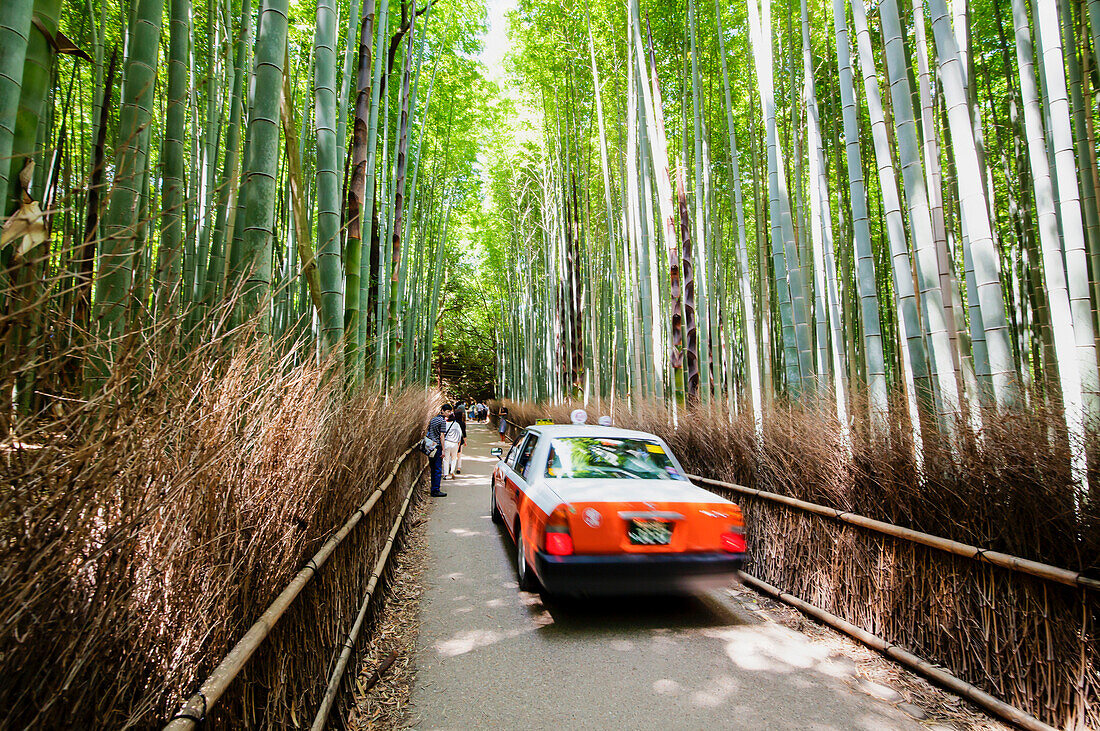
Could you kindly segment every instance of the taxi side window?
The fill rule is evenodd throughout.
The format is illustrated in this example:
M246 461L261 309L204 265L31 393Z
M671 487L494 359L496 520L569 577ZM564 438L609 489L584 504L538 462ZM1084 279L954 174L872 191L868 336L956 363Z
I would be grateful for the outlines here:
M524 440L521 436L513 445L506 456L505 462L509 466L516 470L516 462L522 451Z
M538 440L537 436L532 433L524 444L519 458L516 465L515 470L526 478L528 477L527 469Z

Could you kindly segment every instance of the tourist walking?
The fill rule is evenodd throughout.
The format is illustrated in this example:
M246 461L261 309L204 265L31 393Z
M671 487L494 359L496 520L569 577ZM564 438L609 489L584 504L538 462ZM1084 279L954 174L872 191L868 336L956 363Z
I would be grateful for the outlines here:
M505 441L505 436L507 428L507 424L508 410L505 404L502 401L497 413L498 419L498 426L501 443Z
M462 432L462 439L459 444L455 470L455 474L461 474L462 454L463 448L466 442L467 430L467 411L465 407L465 401L462 401L462 408L456 408L454 415L455 421L460 424Z
M463 431L456 414L452 413L451 417L443 436L443 479L454 479L455 472L459 457L459 451L463 438Z
M438 446L433 455L429 457L431 477L431 497L445 497L446 493L441 491L441 483L443 472L443 463L444 433L447 427L448 420L452 415L452 408L449 403L442 406L439 414L435 415L428 424L426 436Z

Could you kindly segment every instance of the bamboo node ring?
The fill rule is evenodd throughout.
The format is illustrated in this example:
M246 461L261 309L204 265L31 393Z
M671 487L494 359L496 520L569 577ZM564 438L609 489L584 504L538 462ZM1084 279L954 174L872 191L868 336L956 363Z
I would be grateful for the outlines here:
M179 719L183 719L192 721L199 725L204 723L208 707L207 700L203 692L199 690L190 698L171 720ZM197 696L202 702L202 709L198 716L194 715L187 710L188 704Z

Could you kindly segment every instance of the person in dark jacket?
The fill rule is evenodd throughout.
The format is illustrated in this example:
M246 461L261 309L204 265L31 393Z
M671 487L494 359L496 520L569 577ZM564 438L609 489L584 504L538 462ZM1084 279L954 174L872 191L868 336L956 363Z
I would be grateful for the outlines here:
M439 414L435 415L430 421L427 428L427 436L439 445L435 455L430 458L431 478L431 497L446 497L446 493L441 491L441 487L443 464L443 435L453 411L451 406L448 402L442 406Z

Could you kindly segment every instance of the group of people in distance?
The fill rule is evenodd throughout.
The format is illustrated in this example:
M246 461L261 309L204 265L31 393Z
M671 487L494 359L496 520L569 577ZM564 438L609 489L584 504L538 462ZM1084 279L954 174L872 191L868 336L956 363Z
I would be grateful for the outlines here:
M466 442L467 417L481 424L487 421L490 413L488 406L479 400L475 404L472 399L461 399L454 406L448 402L442 406L440 412L430 420L427 430L427 436L441 447L430 459L431 467L431 496L436 497L445 497L446 493L441 490L441 484L444 479L454 479L456 475L461 474L462 449Z

